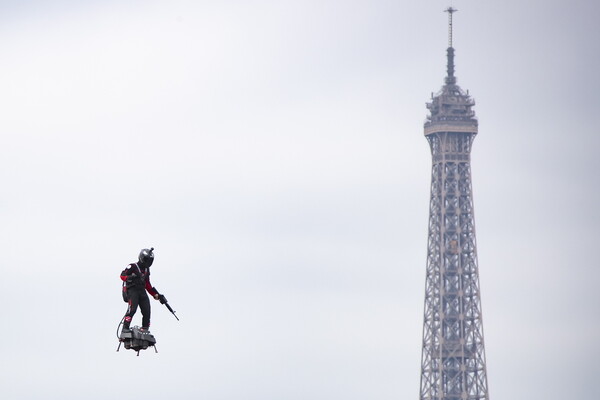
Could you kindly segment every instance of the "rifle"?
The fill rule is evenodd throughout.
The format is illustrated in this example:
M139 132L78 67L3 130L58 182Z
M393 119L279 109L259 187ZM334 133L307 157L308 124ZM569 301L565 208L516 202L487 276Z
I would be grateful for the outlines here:
M168 303L167 299L166 298L163 294L158 293L158 290L155 288L153 288L158 294L160 303L166 306L169 311L173 314L178 321L179 321L179 319L176 314L175 312Z

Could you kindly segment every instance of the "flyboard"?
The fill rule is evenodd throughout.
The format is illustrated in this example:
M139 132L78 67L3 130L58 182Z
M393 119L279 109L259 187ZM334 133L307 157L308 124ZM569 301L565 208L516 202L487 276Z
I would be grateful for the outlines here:
M138 357L141 350L145 350L149 347L153 347L156 353L157 353L155 337L151 334L149 330L141 328L139 326L135 326L130 329L124 329L121 334L117 334L119 341L117 352L119 351L122 344L124 345L125 349L130 349L136 351ZM164 295L159 294L159 302L167 307L167 308L175 317L179 321L175 311L172 309ZM117 329L117 332L123 322L124 316Z
M154 347L156 353L157 353L156 344L156 340L152 334L147 329L143 329L138 326L134 326L133 328L125 330L120 334L119 339L119 345L117 349L117 353L119 351L121 344L124 344L125 349L130 349L136 351L138 356L141 350L145 350L149 347Z

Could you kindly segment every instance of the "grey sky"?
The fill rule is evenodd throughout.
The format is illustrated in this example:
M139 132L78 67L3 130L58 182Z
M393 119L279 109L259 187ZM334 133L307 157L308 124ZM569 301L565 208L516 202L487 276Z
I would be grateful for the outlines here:
M430 170L431 158L423 132L426 100L444 84L448 2L366 1L64 1L0 1L0 241L1 267L0 392L5 399L105 399L136 395L149 399L271 400L418 398ZM599 130L595 117L600 104L599 5L592 1L454 1L456 70L459 85L474 96L480 126L471 155L490 398L531 399L600 398L595 382L600 373L599 262L593 251L599 239ZM180 323L154 301L152 327L159 353L116 352L116 327L126 308L120 297L119 271L145 246L156 247L152 283L165 293L181 319Z

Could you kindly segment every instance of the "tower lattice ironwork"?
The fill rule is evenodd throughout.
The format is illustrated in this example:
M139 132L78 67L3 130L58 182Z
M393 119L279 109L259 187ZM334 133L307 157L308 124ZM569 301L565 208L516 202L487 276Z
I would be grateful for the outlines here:
M421 371L420 400L464 400L489 399L486 368L473 204L470 155L472 143L478 131L478 122L472 109L475 103L473 99L457 85L454 73L454 50L452 40L452 16L456 10L451 7L446 10L449 16L449 46L447 50L447 75L442 89L426 104L429 111L424 127L424 132L430 146L432 157L431 191L429 220Z

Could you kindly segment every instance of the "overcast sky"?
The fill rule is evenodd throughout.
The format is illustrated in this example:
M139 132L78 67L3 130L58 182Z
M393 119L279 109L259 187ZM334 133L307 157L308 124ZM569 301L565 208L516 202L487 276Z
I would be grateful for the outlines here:
M4 399L115 399L138 395L145 399L274 400L418 399L431 157L423 132L426 100L444 84L448 1L337 0L101 1L0 1L0 321L0 396ZM490 399L600 399L600 312L598 243L600 219L600 130L597 117L600 106L600 4L594 0L453 1L457 82L474 97L480 125L471 156ZM126 309L120 295L119 273L145 247L156 247L151 282L166 295L182 321L178 322L157 302L152 301L152 328L159 353L117 350L116 328Z

